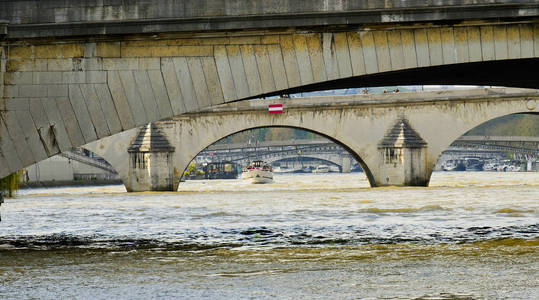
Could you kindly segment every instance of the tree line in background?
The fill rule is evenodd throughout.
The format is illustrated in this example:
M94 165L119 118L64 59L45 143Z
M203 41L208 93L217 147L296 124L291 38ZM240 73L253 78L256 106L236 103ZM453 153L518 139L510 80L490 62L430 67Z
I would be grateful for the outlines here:
M513 115L509 115L494 119L478 126L466 133L466 135L471 135L478 136L476 135L489 136L539 136L539 115L523 114L515 114Z

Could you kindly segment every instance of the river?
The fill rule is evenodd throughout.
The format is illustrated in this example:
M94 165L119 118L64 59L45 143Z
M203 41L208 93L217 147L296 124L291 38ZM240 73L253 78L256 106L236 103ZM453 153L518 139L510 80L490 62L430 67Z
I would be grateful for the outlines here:
M429 188L370 188L362 173L338 174L276 175L274 184L252 185L236 180L189 181L182 183L178 193L126 193L123 186L53 188L22 190L16 199L7 199L1 208L0 237L0 299L132 299L149 298L172 299L408 299L539 299L539 173L435 172Z

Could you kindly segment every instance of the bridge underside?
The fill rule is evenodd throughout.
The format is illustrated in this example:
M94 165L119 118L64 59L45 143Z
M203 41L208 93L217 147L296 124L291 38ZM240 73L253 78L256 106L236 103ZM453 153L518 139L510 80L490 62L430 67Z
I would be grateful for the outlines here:
M537 80L537 70L539 70L539 58L529 58L527 59L518 59L495 61L464 63L402 70L370 74L312 84L290 89L270 93L259 96L262 97L268 97L286 94L292 94L326 90L353 88L385 86L406 85L465 85L500 86L515 87L539 89L539 80Z

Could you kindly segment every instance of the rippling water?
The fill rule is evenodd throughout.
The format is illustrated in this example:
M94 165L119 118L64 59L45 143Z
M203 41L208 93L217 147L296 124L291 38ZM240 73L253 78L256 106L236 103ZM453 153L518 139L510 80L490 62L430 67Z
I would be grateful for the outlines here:
M222 299L263 298L412 299L537 299L539 295L539 173L434 173L430 188L369 188L364 174L276 175L274 184L252 185L233 180L189 181L181 184L179 193L141 193L127 194L122 186L40 189L24 190L17 199L8 199L3 206L0 227L0 298L217 298Z

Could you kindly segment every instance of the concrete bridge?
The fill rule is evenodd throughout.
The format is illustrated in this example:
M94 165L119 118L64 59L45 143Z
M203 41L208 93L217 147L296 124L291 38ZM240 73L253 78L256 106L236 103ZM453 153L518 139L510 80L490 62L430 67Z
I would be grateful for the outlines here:
M84 147L103 157L116 168L129 191L154 190L176 190L181 176L191 160L210 145L229 135L249 129L264 127L288 127L304 129L317 133L343 146L360 164L372 186L395 185L427 185L434 167L441 153L463 134L486 121L509 114L518 113L539 113L539 90L496 88L452 91L300 98L242 101L209 108L200 112L188 114L150 126L145 126L143 131L134 129L101 140ZM267 104L279 102L284 104L284 114L268 114Z
M536 71L539 67L539 4L535 1L483 0L442 0L430 5L422 1L362 1L318 0L302 2L287 1L235 0L160 1L158 5L144 0L122 1L113 0L91 1L30 0L0 2L0 43L0 177L59 153L154 121L207 112L221 105L240 100L312 90L394 84L479 84L537 88ZM204 120L216 124L220 119Z

